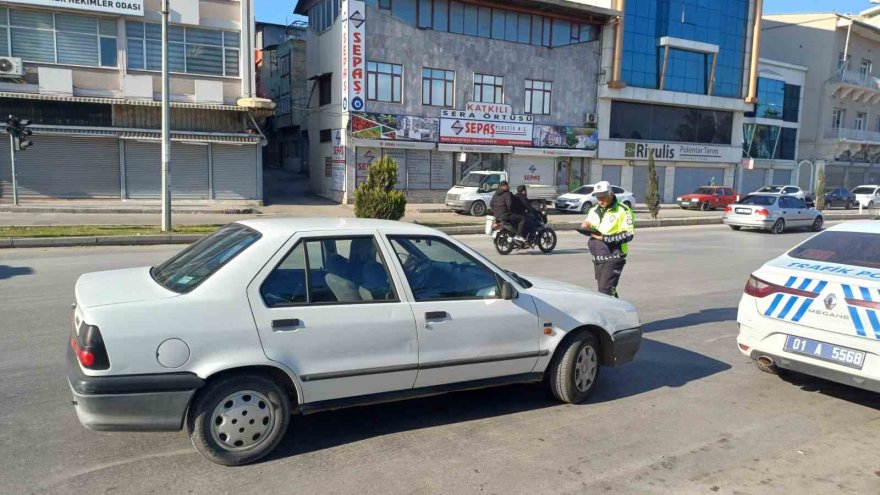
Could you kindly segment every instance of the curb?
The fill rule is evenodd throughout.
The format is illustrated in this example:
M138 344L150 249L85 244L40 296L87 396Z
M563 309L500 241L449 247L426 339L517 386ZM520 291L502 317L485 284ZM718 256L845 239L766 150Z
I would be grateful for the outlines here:
M106 236L68 237L42 238L22 238L0 239L0 249L10 248L84 247L91 246L124 246L149 245L189 244L206 236L201 234L181 234L177 235ZM637 229L652 228L713 225L719 225L723 223L721 217L702 218L698 217L684 217L682 218L660 219L654 220L646 219L637 221ZM461 226L441 227L435 229L449 235L476 235L485 233L485 225L465 225ZM857 220L876 220L880 217L855 214L843 214L826 217L826 221ZM579 222L558 222L549 225L559 232L573 231L581 226Z
M0 206L0 213L60 213L93 214L161 214L161 209L151 208L121 207L117 208L62 207L34 207L22 206L18 207ZM239 208L203 209L188 209L172 210L172 214L210 214L239 215L260 214L261 212L255 208L249 207L241 207Z

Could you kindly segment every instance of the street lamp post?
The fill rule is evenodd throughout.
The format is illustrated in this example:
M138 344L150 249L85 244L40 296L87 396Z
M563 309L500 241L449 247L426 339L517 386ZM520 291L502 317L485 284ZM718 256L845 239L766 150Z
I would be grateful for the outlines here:
M162 98L161 121L161 182L162 220L161 231L166 232L172 230L171 211L171 153L170 130L169 85L168 58L168 36L169 0L162 0L162 22L161 26L162 46L162 64L161 71Z

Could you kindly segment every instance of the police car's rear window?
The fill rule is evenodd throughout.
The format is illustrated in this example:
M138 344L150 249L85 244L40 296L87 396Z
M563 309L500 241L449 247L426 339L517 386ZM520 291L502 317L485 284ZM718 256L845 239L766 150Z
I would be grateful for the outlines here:
M789 256L799 259L868 267L873 268L880 268L880 234L875 234L860 232L826 231L814 237L790 251Z

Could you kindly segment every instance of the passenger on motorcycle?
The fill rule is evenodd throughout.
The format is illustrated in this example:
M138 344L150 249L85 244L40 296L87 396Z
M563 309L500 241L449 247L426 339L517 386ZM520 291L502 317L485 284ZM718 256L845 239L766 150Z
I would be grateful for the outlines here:
M523 215L525 218L525 223L524 230L526 239L530 239L536 231L538 226L543 223L543 218L541 212L532 206L527 195L527 188L524 184L517 187L517 194L514 196L517 201L513 203L512 210L514 213Z
M521 242L527 241L522 236L525 225L526 219L525 215L516 212L514 205L520 203L509 190L509 185L507 181L501 181L498 188L490 202L490 208L494 216L504 222L514 225L516 229L516 235L515 239Z

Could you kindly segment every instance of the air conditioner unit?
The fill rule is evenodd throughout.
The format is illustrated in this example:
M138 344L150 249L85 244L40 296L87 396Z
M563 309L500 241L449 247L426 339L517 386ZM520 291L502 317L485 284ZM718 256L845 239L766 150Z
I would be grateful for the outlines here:
M21 58L9 57L0 57L0 78L16 78L24 76L24 66Z
M596 113L587 113L585 116L585 124L588 125L595 125L597 121L597 117Z

